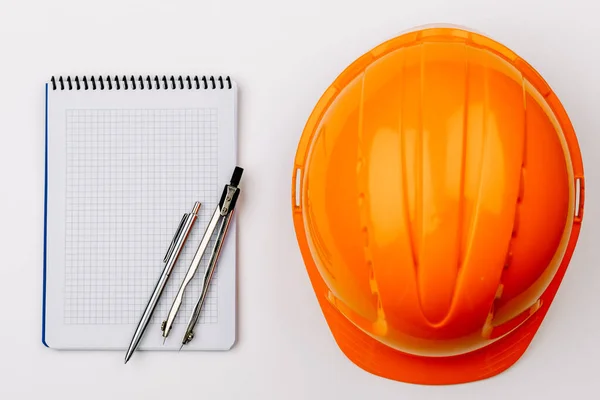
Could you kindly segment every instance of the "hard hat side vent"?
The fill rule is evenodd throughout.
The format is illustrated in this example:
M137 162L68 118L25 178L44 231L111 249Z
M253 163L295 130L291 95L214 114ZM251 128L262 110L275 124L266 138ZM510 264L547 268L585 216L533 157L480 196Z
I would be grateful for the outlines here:
M582 219L584 199L584 187L582 178L575 178L575 204L574 208L575 208L574 214L576 222L580 222Z
M300 189L301 185L302 169L300 168L296 168L295 172L295 176L294 183L295 181L294 192L295 199L294 201L295 207L300 207L301 205L301 196Z

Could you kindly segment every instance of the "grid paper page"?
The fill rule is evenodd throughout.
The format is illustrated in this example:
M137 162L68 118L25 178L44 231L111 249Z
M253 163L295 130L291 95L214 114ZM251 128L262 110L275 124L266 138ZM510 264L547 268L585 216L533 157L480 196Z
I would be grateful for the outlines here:
M66 110L67 144L65 319L66 324L110 324L137 323L164 265L160 261L179 221L173 219L173 209L183 214L199 199L204 199L195 228L189 236L190 243L198 242L218 200L217 185L217 109L143 110ZM217 323L217 269L214 275L199 323ZM192 246L186 246L171 277L176 282L181 282L195 250ZM187 323L181 316L191 314L191 303L184 303L175 323ZM194 279L188 288L195 299L200 291L199 279ZM163 302L158 305L154 320L168 311L169 304ZM177 288L169 285L163 294L168 298L174 298ZM208 260L205 256L197 275L202 274Z
M165 266L163 258L184 213L190 212L196 200L202 204L199 213L137 350L178 350L193 307L199 297L201 278L207 263L211 244L187 290L170 335L164 345L160 324L166 317L224 187L229 181L236 165L237 141L236 107L237 87L233 81L233 89L211 90L198 89L122 90L47 90L47 161L44 296L42 340L48 347L60 349L126 350L144 309ZM227 350L234 344L236 333L236 219L234 215L193 338L182 350Z

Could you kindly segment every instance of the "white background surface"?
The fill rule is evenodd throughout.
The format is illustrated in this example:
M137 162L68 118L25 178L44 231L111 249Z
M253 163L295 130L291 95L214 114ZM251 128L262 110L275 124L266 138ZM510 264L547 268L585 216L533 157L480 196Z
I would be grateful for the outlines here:
M597 260L599 226L598 195L600 132L598 95L600 91L598 2L592 0L550 1L499 0L341 1L307 0L296 2L258 0L218 1L1 1L0 6L0 306L0 398L125 399L487 399L600 399L600 312L600 271ZM576 253L553 306L526 355L510 370L486 381L448 387L425 387L390 381L368 374L347 360L335 344L318 307L302 263L292 227L290 196L293 157L302 128L319 96L344 67L366 51L403 30L432 22L460 23L487 34L513 49L541 72L564 103L578 134L584 157L587 191L584 223ZM240 84L240 164L246 169L239 207L239 341L228 353L139 353L125 366L121 352L58 352L44 348L40 342L42 270L44 83L52 74L100 74L230 73Z

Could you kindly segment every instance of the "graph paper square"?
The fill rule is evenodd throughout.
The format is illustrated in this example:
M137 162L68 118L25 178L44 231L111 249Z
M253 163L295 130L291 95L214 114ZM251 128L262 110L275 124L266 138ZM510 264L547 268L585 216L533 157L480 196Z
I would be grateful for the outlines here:
M66 174L65 307L65 324L111 324L136 323L164 266L161 261L178 223L172 210L179 210L181 214L189 210L196 200L204 199L195 227L188 239L191 244L199 241L220 195L217 191L217 109L159 109L79 110L66 110L66 137L67 155ZM214 274L199 323L218 323L217 286L218 268ZM170 279L177 282L182 280L195 250L192 246L186 246ZM192 306L191 302L184 302L175 323L186 323ZM193 279L188 289L196 299L200 291L200 279ZM153 318L168 311L169 303L160 302ZM170 285L162 295L173 299L178 287ZM197 275L203 274L207 260L205 256Z

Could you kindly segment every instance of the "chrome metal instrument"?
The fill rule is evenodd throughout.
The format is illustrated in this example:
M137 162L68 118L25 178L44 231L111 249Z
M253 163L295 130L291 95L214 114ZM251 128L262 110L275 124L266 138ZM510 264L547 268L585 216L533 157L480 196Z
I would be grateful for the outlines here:
M199 318L203 304L207 294L210 282L217 264L218 260L233 214L234 209L240 192L239 185L242 175L243 169L236 166L229 184L225 185L219 203L215 209L192 261L175 298L168 315L167 319L162 323L161 327L164 339L168 336L178 312L181 306L186 288L193 278L197 271L204 254L213 235L216 232L215 240L205 272L202 279L201 292L199 299L194 307L182 341L182 346L192 340L194 335L193 330Z
M125 363L127 363L133 354L137 347L151 318L153 312L164 289L188 236L197 217L201 204L197 201L193 207L192 212L184 214L163 259L165 266L144 311L136 329L125 357Z

